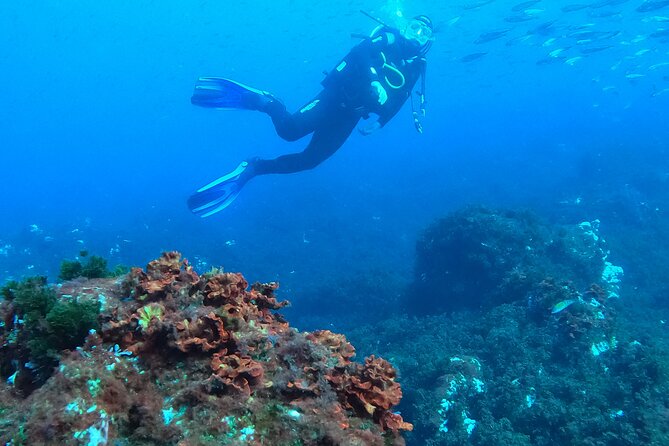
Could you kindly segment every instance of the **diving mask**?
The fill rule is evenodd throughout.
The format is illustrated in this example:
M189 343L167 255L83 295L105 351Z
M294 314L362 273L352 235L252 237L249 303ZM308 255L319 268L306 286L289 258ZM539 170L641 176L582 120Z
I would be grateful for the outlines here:
M408 24L404 31L404 35L407 39L416 41L422 48L429 43L433 38L433 32L431 27L423 21L418 19L412 19Z

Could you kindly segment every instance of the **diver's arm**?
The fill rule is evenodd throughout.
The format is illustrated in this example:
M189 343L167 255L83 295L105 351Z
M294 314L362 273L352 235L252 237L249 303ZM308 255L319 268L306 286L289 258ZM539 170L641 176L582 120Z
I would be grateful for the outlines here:
M369 120L371 121L358 128L359 132L365 136L369 135L380 129L396 115L406 101L410 94L411 89L408 89L408 92L394 93L394 97L390 101L386 101L381 107L377 107L377 119ZM404 98L396 95L403 94Z
M404 97L398 96L401 93L394 93L394 97L384 103L381 107L377 107L375 113L377 117L376 119L372 119L366 124L359 128L360 133L366 136L375 132L383 127L397 114L404 104L410 93L406 93Z
M403 98L397 98L385 104L383 108L380 110L378 122L381 127L385 126L399 111L402 107L410 95L408 94Z

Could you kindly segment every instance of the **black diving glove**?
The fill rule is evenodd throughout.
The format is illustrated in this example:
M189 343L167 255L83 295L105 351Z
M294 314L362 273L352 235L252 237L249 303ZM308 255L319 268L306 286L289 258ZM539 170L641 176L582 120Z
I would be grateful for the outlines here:
M364 136L367 136L379 130L382 126L379 120L378 115L373 114L369 121L365 120L365 123L360 125L357 130Z

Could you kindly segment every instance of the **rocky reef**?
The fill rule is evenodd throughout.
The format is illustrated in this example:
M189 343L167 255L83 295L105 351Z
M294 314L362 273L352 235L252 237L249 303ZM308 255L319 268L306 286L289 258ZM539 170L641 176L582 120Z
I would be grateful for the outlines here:
M200 276L179 254L173 251L149 263L146 269L134 268L126 275L115 278L76 279L53 287L41 279L6 285L0 307L0 371L5 381L0 386L0 442L13 445L53 444L98 446L105 445L403 445L402 431L413 429L394 409L403 395L393 367L385 360L371 355L362 364L352 361L356 351L344 336L326 330L300 334L277 311L288 304L275 298L276 283L249 285L241 274L213 270Z
M449 310L489 308L499 304L527 298L536 286L545 280L563 281L577 291L602 280L608 251L605 241L597 235L599 221L584 222L580 225L550 226L529 211L497 210L479 207L468 207L436 221L423 232L417 243L413 284L407 294L410 304L408 309L426 314ZM621 270L610 270L611 274L622 274Z
M611 255L596 220L569 225L552 225L527 212L468 207L433 223L418 240L415 278L407 289L406 314L353 332L349 336L362 346L378 338L394 342L379 344L375 351L392 360L402 374L405 393L400 409L416 425L406 440L415 445L546 446L559 444L624 446L669 444L669 345L666 334L666 318L656 310L639 307L635 287L624 287L623 268L612 263Z

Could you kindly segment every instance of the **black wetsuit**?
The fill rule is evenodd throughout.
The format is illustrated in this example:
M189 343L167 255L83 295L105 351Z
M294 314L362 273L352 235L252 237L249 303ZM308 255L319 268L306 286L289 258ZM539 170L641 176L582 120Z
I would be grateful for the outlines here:
M383 28L372 38L367 38L353 48L342 61L322 82L323 90L311 101L292 115L280 101L273 100L263 110L271 117L278 135L288 141L295 141L313 132L312 139L302 152L284 155L272 160L252 159L252 176L276 173L292 173L313 168L334 154L343 144L355 128L360 119L369 117L370 113L378 114L378 123L383 126L395 115L410 96L416 82L424 73L426 61L420 54L418 45L402 36L398 31L392 28ZM384 104L380 104L371 83L378 80L386 90L388 98Z

